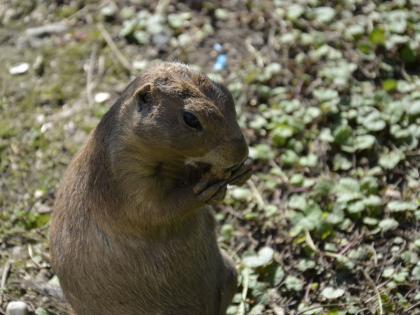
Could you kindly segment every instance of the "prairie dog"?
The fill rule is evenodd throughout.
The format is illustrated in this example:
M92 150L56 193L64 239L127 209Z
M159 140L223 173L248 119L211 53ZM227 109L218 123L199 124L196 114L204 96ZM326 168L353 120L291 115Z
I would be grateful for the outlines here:
M227 89L185 65L177 63L164 63L152 67L139 77L132 81L90 135L86 143L68 167L57 194L50 231L52 265L59 278L65 296L76 315L223 315L236 290L236 272L234 266L218 247L214 230L215 224L213 214L208 204L222 200L228 184L242 185L250 176L251 170L248 157L248 147L237 123L233 99Z

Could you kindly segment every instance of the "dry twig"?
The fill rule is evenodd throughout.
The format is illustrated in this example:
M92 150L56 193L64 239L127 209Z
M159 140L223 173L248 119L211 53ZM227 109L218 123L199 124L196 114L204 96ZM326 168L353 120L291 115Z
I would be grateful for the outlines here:
M97 26L98 29L104 39L117 59L125 69L129 72L133 71L132 70L131 64L129 62L121 52L116 45L102 23L98 23Z
M6 287L7 280L9 273L11 269L11 264L10 260L8 260L5 265L3 269L2 275L0 283L0 305L2 304L3 300L3 292Z
M92 106L94 102L93 93L93 88L94 90L96 84L93 80L93 74L95 66L97 51L97 46L95 45L92 50L90 57L89 62L87 69L86 88L87 97L89 106Z
M378 303L378 307L379 315L383 315L383 309L382 300L379 291L377 287L372 279L365 270L363 270L363 274L366 279L374 291L377 298Z
M237 314L238 315L242 315L246 314L246 299L248 291L249 283L249 271L248 269L244 269L242 273L243 279L242 284L243 288L241 296L241 303L239 306L239 310Z
M261 194L255 184L253 180L251 179L246 183L248 184L250 188L253 193L254 197L257 202L258 205L260 209L264 209L266 206L266 205Z
M42 267L38 264L34 258L33 249L31 244L29 244L28 247L28 253L31 260L37 268L41 269Z

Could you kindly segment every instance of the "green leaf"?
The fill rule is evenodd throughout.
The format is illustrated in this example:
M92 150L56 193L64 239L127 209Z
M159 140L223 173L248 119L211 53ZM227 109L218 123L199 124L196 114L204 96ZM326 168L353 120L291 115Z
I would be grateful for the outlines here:
M392 267L387 267L387 269L386 267L382 273L382 277L386 278L388 279L392 277L395 272L395 269Z
M264 247L259 250L257 255L249 256L248 257L244 257L242 261L245 266L251 268L255 268L263 266L268 264L272 262L274 255L274 251L272 248L268 247Z
M374 194L378 192L379 185L378 182L377 178L376 178L372 176L366 176L362 178L361 182L360 187L362 191L368 194Z
M378 207L382 205L382 200L379 196L373 195L371 195L363 199L363 202L366 207Z
M348 208L349 213L358 213L362 212L365 208L365 203L364 205L363 201L356 201L356 202L349 205Z
M399 125L391 125L390 132L395 138L400 139L408 138L412 136L412 133L409 131L411 130L401 128L401 126Z
M168 24L173 28L177 29L188 25L188 22L187 22L191 17L191 13L189 12L181 12L183 13L173 14L169 14L167 18L168 20Z
M293 209L303 210L307 207L308 203L306 197L303 195L298 195L294 194L294 196L293 194L289 200L288 205L288 206Z
M420 115L420 100L415 100L417 101L414 101L410 104L409 105L406 110L409 115L415 116Z
M329 128L326 128L322 129L319 135L319 139L324 142L329 143L333 142L334 141L334 137L333 137L330 129Z
M337 262L342 266L348 269L348 270L352 270L355 266L355 265L350 259L343 255L338 255L337 258Z
M347 143L350 138L352 135L352 130L349 126L345 125L343 125L335 129L333 134L335 142L342 145Z
M221 228L221 234L225 240L227 240L231 239L234 233L234 229L232 225L233 224L223 224Z
M50 218L50 214L46 213L42 214L40 214L36 215L35 226L37 228L43 227L44 226L49 222Z
M319 7L314 9L315 18L317 22L323 23L327 23L331 21L335 16L336 12L335 11L332 7Z
M288 6L287 14L287 18L290 20L295 20L301 16L304 12L305 11L304 7L298 4L290 4L292 5Z
M342 203L346 203L353 200L361 198L363 196L360 192L360 185L358 181L352 178L346 177L340 179L337 185L334 190L335 193L337 197L337 202Z
M230 305L227 310L226 313L228 315L237 315L238 313L238 309L240 308L236 305Z
M295 186L302 186L303 183L305 179L303 175L301 174L293 174L291 178L290 179L290 184L291 184Z
M274 153L271 148L271 147L266 144L257 144L256 146L252 147L250 147L249 152L250 157L254 159L261 160L272 160L274 157Z
M252 194L250 190L246 188L240 187L234 187L230 192L231 195L233 199L240 201L248 201L250 197Z
M365 225L372 226L376 226L378 223L378 219L369 217L365 217L363 218L363 222Z
M294 276L290 275L286 277L285 282L284 282L287 289L289 290L296 291L298 292L302 290L304 284L302 280Z
M396 90L397 88L397 81L393 79L388 79L383 82L383 86L384 90L388 92L392 92Z
M344 211L340 208L339 207L335 207L332 213L328 214L327 218L327 222L331 224L336 225L341 223L344 221L345 217Z
M384 45L386 41L386 37L385 30L381 28L375 28L371 33L369 37L370 42L375 45Z
M398 221L392 218L388 218L380 221L379 226L383 232L385 232L396 229L399 225Z
M263 314L265 307L263 304L259 304L255 305L249 312L248 315L258 315Z
M278 146L283 146L285 145L288 138L292 137L294 133L294 129L292 127L285 125L282 125L278 126L272 131L271 136L274 144Z
M316 99L323 102L326 101L334 100L339 98L339 95L337 91L329 89L315 89L313 92L314 95Z
M314 261L312 260L304 259L300 259L297 265L297 269L302 272L303 272L309 269L313 269L316 265Z
M379 159L379 165L384 168L387 169L391 169L395 168L404 157L403 153L399 151L392 151L390 152L386 152L382 154L381 155Z
M390 211L393 212L414 211L418 208L417 204L413 202L397 201L390 201L387 206Z
M296 214L292 221L293 227L290 232L291 236L296 236L305 230L309 230L310 231L314 230L318 230L322 228L324 221L323 214L318 204L312 201L307 204L304 210L304 216L300 213Z
M412 278L415 280L420 280L420 264L417 264L413 269L411 275L412 273Z
M356 137L353 144L357 151L358 150L363 150L371 148L375 143L376 142L376 138L374 136L370 135L362 135Z
M336 154L334 157L333 164L333 169L336 170L349 170L353 166L351 161L347 159L344 155L340 154Z
M321 293L322 296L327 299L331 300L336 299L344 295L345 292L344 289L338 288L336 289L332 287L326 287Z
M264 73L263 78L264 76L264 81L267 80L271 79L273 76L281 72L282 67L280 63L269 63L264 69ZM272 90L270 89L269 89L270 91Z
M334 185L330 179L328 178L322 178L318 180L313 190L314 195L321 197L328 196L332 190Z
M353 72L357 69L357 65L346 61L337 61L337 62L334 67L329 66L324 68L321 72L320 75L330 80L337 86L343 87L344 85L345 87L348 82L348 81L351 77Z
M127 20L123 22L123 26L120 32L120 36L125 37L126 37L133 34L136 28L138 23L136 19L130 19L132 20Z
M401 283L406 282L407 279L409 274L408 273L407 271L403 269L403 270L393 275L393 278L396 282Z
M46 310L44 308L38 307L35 311L35 315L49 315L50 313Z
M145 45L149 43L149 37L150 37L148 33L144 31L138 31L134 32L133 36L139 44Z
M301 157L299 161L299 163L301 166L308 167L315 167L318 163L318 158L317 156L313 154L309 154L309 155Z
M323 307L319 305L315 304L316 305L307 305L304 303L300 303L298 307L299 315L316 315L323 314Z
M315 107L311 106L306 109L303 119L304 123L307 124L311 123L317 118L321 116L321 110L317 107Z
M286 150L282 155L281 157L283 165L287 167L290 167L297 163L299 160L299 156L292 150Z
M407 23L408 11L404 10L394 10L387 13L387 26L391 32L403 34L405 32L407 27Z
M278 212L278 210L277 206L273 205L267 205L264 209L265 214L267 217L271 217L275 216Z
M274 287L275 286L279 285L284 278L285 277L285 273L282 267L281 266L277 266L275 270L273 278L271 283Z
M358 121L360 121L365 128L370 131L378 131L383 130L386 126L386 124L381 115L378 111L374 110L376 111L372 111L366 116L358 117Z
M267 121L263 116L259 115L255 115L249 125L250 125L251 128L257 130L263 129L267 124Z

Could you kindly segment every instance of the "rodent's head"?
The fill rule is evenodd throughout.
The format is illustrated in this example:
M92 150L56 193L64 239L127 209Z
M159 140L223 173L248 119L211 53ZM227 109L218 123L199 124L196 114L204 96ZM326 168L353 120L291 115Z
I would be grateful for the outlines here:
M156 160L179 159L192 164L200 162L210 164L215 175L234 167L242 163L248 157L248 147L237 123L234 103L231 95L225 87L212 81L206 76L191 70L188 66L178 63L164 63L151 68L145 73L130 84L126 98L122 101L120 115L126 140L131 143L135 142L143 148L148 148L148 154L152 154Z

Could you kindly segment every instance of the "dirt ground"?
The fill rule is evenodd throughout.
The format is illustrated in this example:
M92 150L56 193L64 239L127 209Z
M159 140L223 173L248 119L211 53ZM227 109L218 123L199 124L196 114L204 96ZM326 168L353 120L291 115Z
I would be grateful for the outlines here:
M66 166L94 127L131 79L140 74L150 63L175 60L188 63L227 85L235 99L239 120L250 146L250 154L254 161L254 175L245 187L230 189L224 203L216 208L220 246L233 257L240 273L238 292L227 314L330 314L420 314L420 229L420 2L416 0L367 1L361 0L324 1L319 0L205 1L162 1L1 0L0 10L0 314L4 314L9 301L23 300L36 315L67 314L66 304L55 295L58 281L49 265L48 242L48 223L58 183Z

